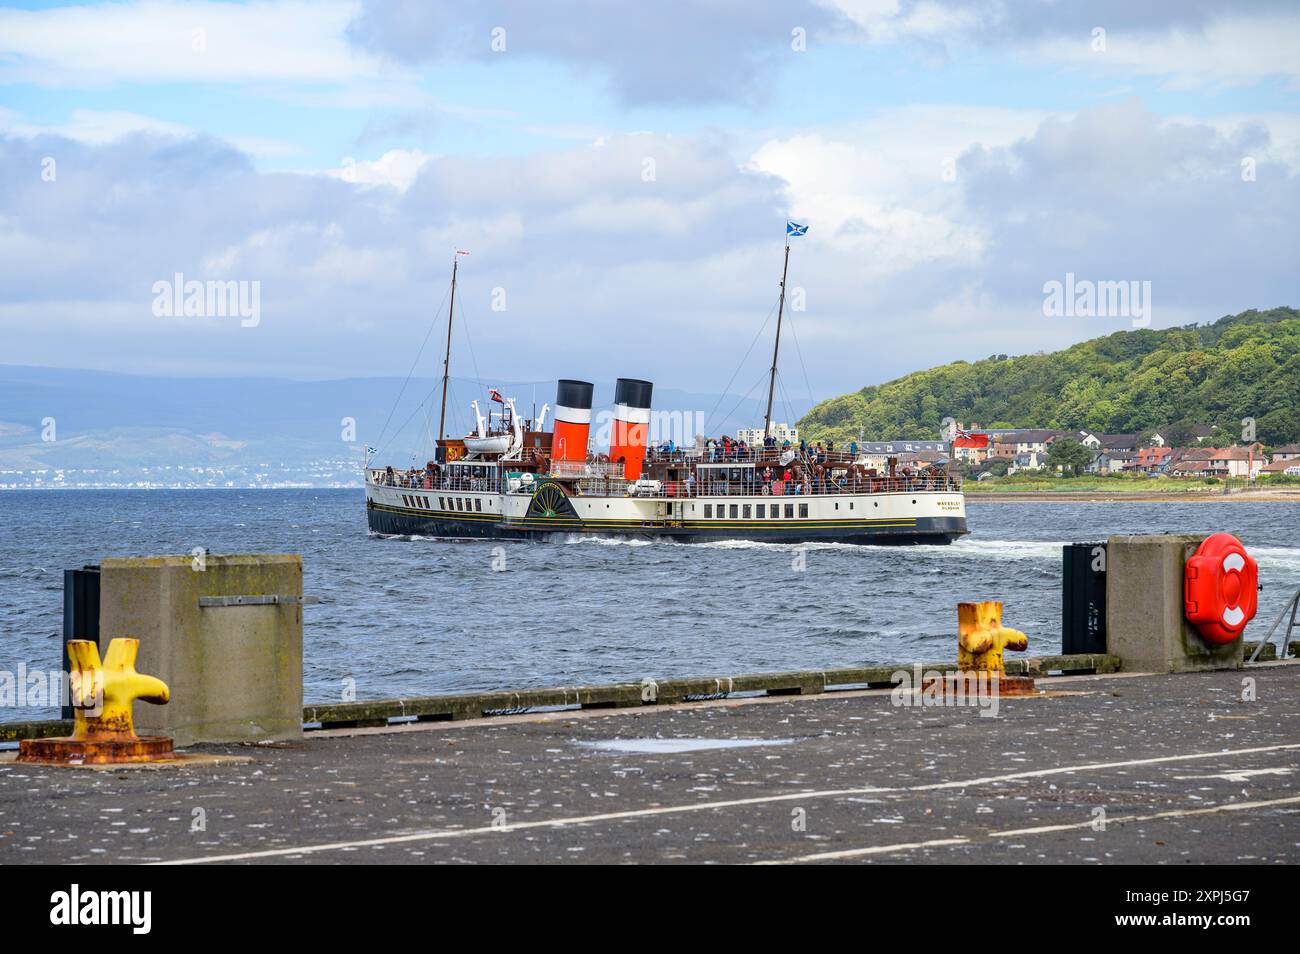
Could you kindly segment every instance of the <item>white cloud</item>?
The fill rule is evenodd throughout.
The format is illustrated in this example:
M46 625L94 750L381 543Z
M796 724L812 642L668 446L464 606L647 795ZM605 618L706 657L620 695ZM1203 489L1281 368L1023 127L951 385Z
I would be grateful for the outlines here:
M141 133L176 138L193 138L204 134L186 125L127 111L100 111L74 108L67 121L60 123L36 124L24 121L15 111L0 110L0 130L28 138L39 136L60 136L82 143L101 145L131 134ZM236 135L225 137L215 136L254 158L283 158L299 153L299 147L286 141Z
M869 120L771 140L757 149L751 161L754 167L784 180L790 214L817 223L810 240L832 239L837 247L855 247L864 257L867 269L896 271L932 260L970 261L979 255L982 244L979 228L956 221L952 215L959 209L962 171L957 157L974 145L1004 146L1032 133L1046 113L988 108L917 106L882 110Z
M781 135L745 151L733 138L642 135L611 136L602 143L495 159L397 152L353 164L354 175L259 173L236 153L202 139L133 137L96 144L61 143L58 182L42 182L39 162L48 144L0 135L0 249L15 266L0 274L0 349L9 361L82 366L142 362L156 371L188 369L201 351L206 370L245 369L276 355L283 375L402 372L438 307L454 247L469 248L458 297L482 370L504 379L624 374L701 388L723 386L776 299L785 215L805 217L812 228L792 254L790 281L807 292L807 310L791 315L804 361L819 393L833 393L954 358L1035 350L1118 330L1122 323L1047 321L1041 313L1041 285L1070 271L1085 278L1154 280L1157 325L1295 301L1297 181L1292 167L1261 160L1257 182L1240 180L1241 150L1275 148L1266 119L1226 128L1168 121L1131 102L1064 116L965 108L913 107L882 111L866 121ZM261 281L262 322L255 331L213 323L161 322L150 313L150 284L180 270L187 278ZM802 372L793 357L784 377L788 390L802 392ZM737 378L742 389L763 373L761 353ZM498 286L508 293L508 311L492 312L490 294ZM657 179L641 179L645 156L657 158ZM955 156L956 181L942 179L942 159Z
M1199 29L1177 29L1158 34L1117 29L1107 29L1105 52L1093 51L1091 34L1051 38L1027 49L1029 57L1043 63L1059 63L1099 70L1117 70L1144 75L1168 77L1166 88L1195 88L1207 85L1229 85L1255 82L1271 76L1285 77L1292 83L1300 82L1300 57L1297 44L1300 39L1300 10L1253 13L1249 12L1215 19Z
M1235 5L1225 0L1196 3L1135 3L1130 0L1096 0L1087 4L1064 2L1005 2L990 0L815 0L819 6L836 11L843 18L827 35L840 41L883 45L909 43L967 50L983 46L1010 50L1025 59L1041 65L1062 65L1166 78L1166 87L1177 88L1252 83L1274 75L1300 82L1300 62L1296 45L1300 32L1300 10L1286 3ZM1094 50L1094 28L1105 30L1105 51Z
M393 149L374 160L357 160L347 157L339 169L330 170L325 174L342 181L365 186L388 186L404 192L409 188L422 168L431 160L431 156L419 150Z
M378 58L348 44L344 32L360 7L355 3L335 0L256 0L250 3L183 2L166 4L155 0L130 0L120 3L35 10L0 10L0 80L53 86L102 85L118 82L304 82L333 86L396 74Z

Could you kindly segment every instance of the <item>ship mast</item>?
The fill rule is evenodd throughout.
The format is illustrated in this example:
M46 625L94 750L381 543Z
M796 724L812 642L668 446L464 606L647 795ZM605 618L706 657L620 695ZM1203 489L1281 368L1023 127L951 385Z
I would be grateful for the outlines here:
M449 377L449 365L452 334L452 318L454 310L455 291L459 252L453 256L453 268L451 284L447 331L447 337L444 364L444 372L442 384L442 393L439 430L439 442L443 441L445 434L445 415Z
M765 415L764 440L771 435L771 420L779 350L780 336L787 279L790 248L788 231L785 246L783 272L780 287L780 294L778 312L778 318L770 376L769 389Z

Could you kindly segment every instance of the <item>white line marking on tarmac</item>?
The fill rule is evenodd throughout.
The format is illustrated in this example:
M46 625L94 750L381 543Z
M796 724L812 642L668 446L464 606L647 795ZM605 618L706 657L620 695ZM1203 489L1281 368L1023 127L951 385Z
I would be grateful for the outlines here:
M1188 775L1174 776L1178 780L1222 780L1237 783L1247 782L1250 778L1265 775L1289 775L1295 770L1290 767L1277 767L1275 768L1249 769L1202 775Z
M755 862L756 865L774 865L807 863L828 860L837 860L893 853L927 847L942 847L972 843L972 838L960 837L950 839L876 846L858 849L851 849ZM1107 825L1206 815L1224 812L1249 810L1300 803L1300 796L1263 801L1235 803L1202 809L1174 810L1141 816L1124 816L1107 819ZM1095 827L1096 819L1091 819L1083 822L1003 831L988 832L987 838L1019 837Z
M862 787L800 792L723 801L711 801L518 823L500 827L487 826L461 829L444 829L350 841L179 859L151 863L161 865L179 865L251 860L302 855L330 851L469 837L543 828L561 828L611 821L803 800L877 794L940 791L1063 774L1255 754L1300 749L1299 743L1101 763L1091 763L981 777L969 780L896 787Z
M1218 813L1248 810L1300 803L1300 796L1260 801L1232 803L1213 807L1197 809L1181 809L1140 816L1123 816L1106 819L1106 825L1148 821L1171 818L1191 817ZM1091 827L1096 827L1096 818L1083 822L1023 829L989 832L989 837L1005 838L1047 833Z
M754 862L755 865L779 865L842 859L882 854L889 854L921 848L934 847L943 847L970 843L970 839L965 837L918 842L890 844L857 849L826 852L785 859L771 859Z

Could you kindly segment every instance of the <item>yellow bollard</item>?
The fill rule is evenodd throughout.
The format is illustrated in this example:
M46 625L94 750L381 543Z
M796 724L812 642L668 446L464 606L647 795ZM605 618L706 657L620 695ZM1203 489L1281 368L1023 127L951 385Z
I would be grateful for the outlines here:
M136 739L133 718L133 704L136 699L156 704L166 704L169 700L169 688L159 678L137 673L134 667L140 642L133 638L114 638L101 665L97 643L85 640L72 640L67 643L72 670L70 674L70 691L75 720L73 738L80 740L105 739L129 740Z
M922 684L922 692L934 692L944 699L953 699L960 705L962 700L988 692L989 696L1024 696L1037 695L1034 678L1026 676L1008 676L1005 669L1004 650L1024 650L1028 648L1028 638L1025 633L1002 625L1003 602L999 601L958 603L958 672L926 680Z
M1001 622L1003 603L999 601L984 601L979 603L968 602L958 603L958 668L962 671L982 671L1001 675L1005 675L1004 649L1022 651L1028 648L1028 636L1022 631L1003 627Z
M139 641L133 638L114 638L101 664L97 643L84 640L70 640L67 645L71 664L69 683L71 703L74 709L74 734L70 737L21 740L19 761L70 764L102 764L164 760L172 758L172 739L162 736L138 737L134 731L133 704L137 699L157 704L167 704L170 696L168 687L161 679L135 672Z

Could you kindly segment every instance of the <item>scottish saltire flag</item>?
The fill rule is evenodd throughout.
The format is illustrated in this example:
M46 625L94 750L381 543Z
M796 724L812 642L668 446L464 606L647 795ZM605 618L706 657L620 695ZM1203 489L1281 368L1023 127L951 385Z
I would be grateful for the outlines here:
M808 226L795 223L791 221L787 221L786 231L788 236L797 237L806 235Z
M373 454L378 453L378 449L372 446L367 445L366 449L367 453Z

